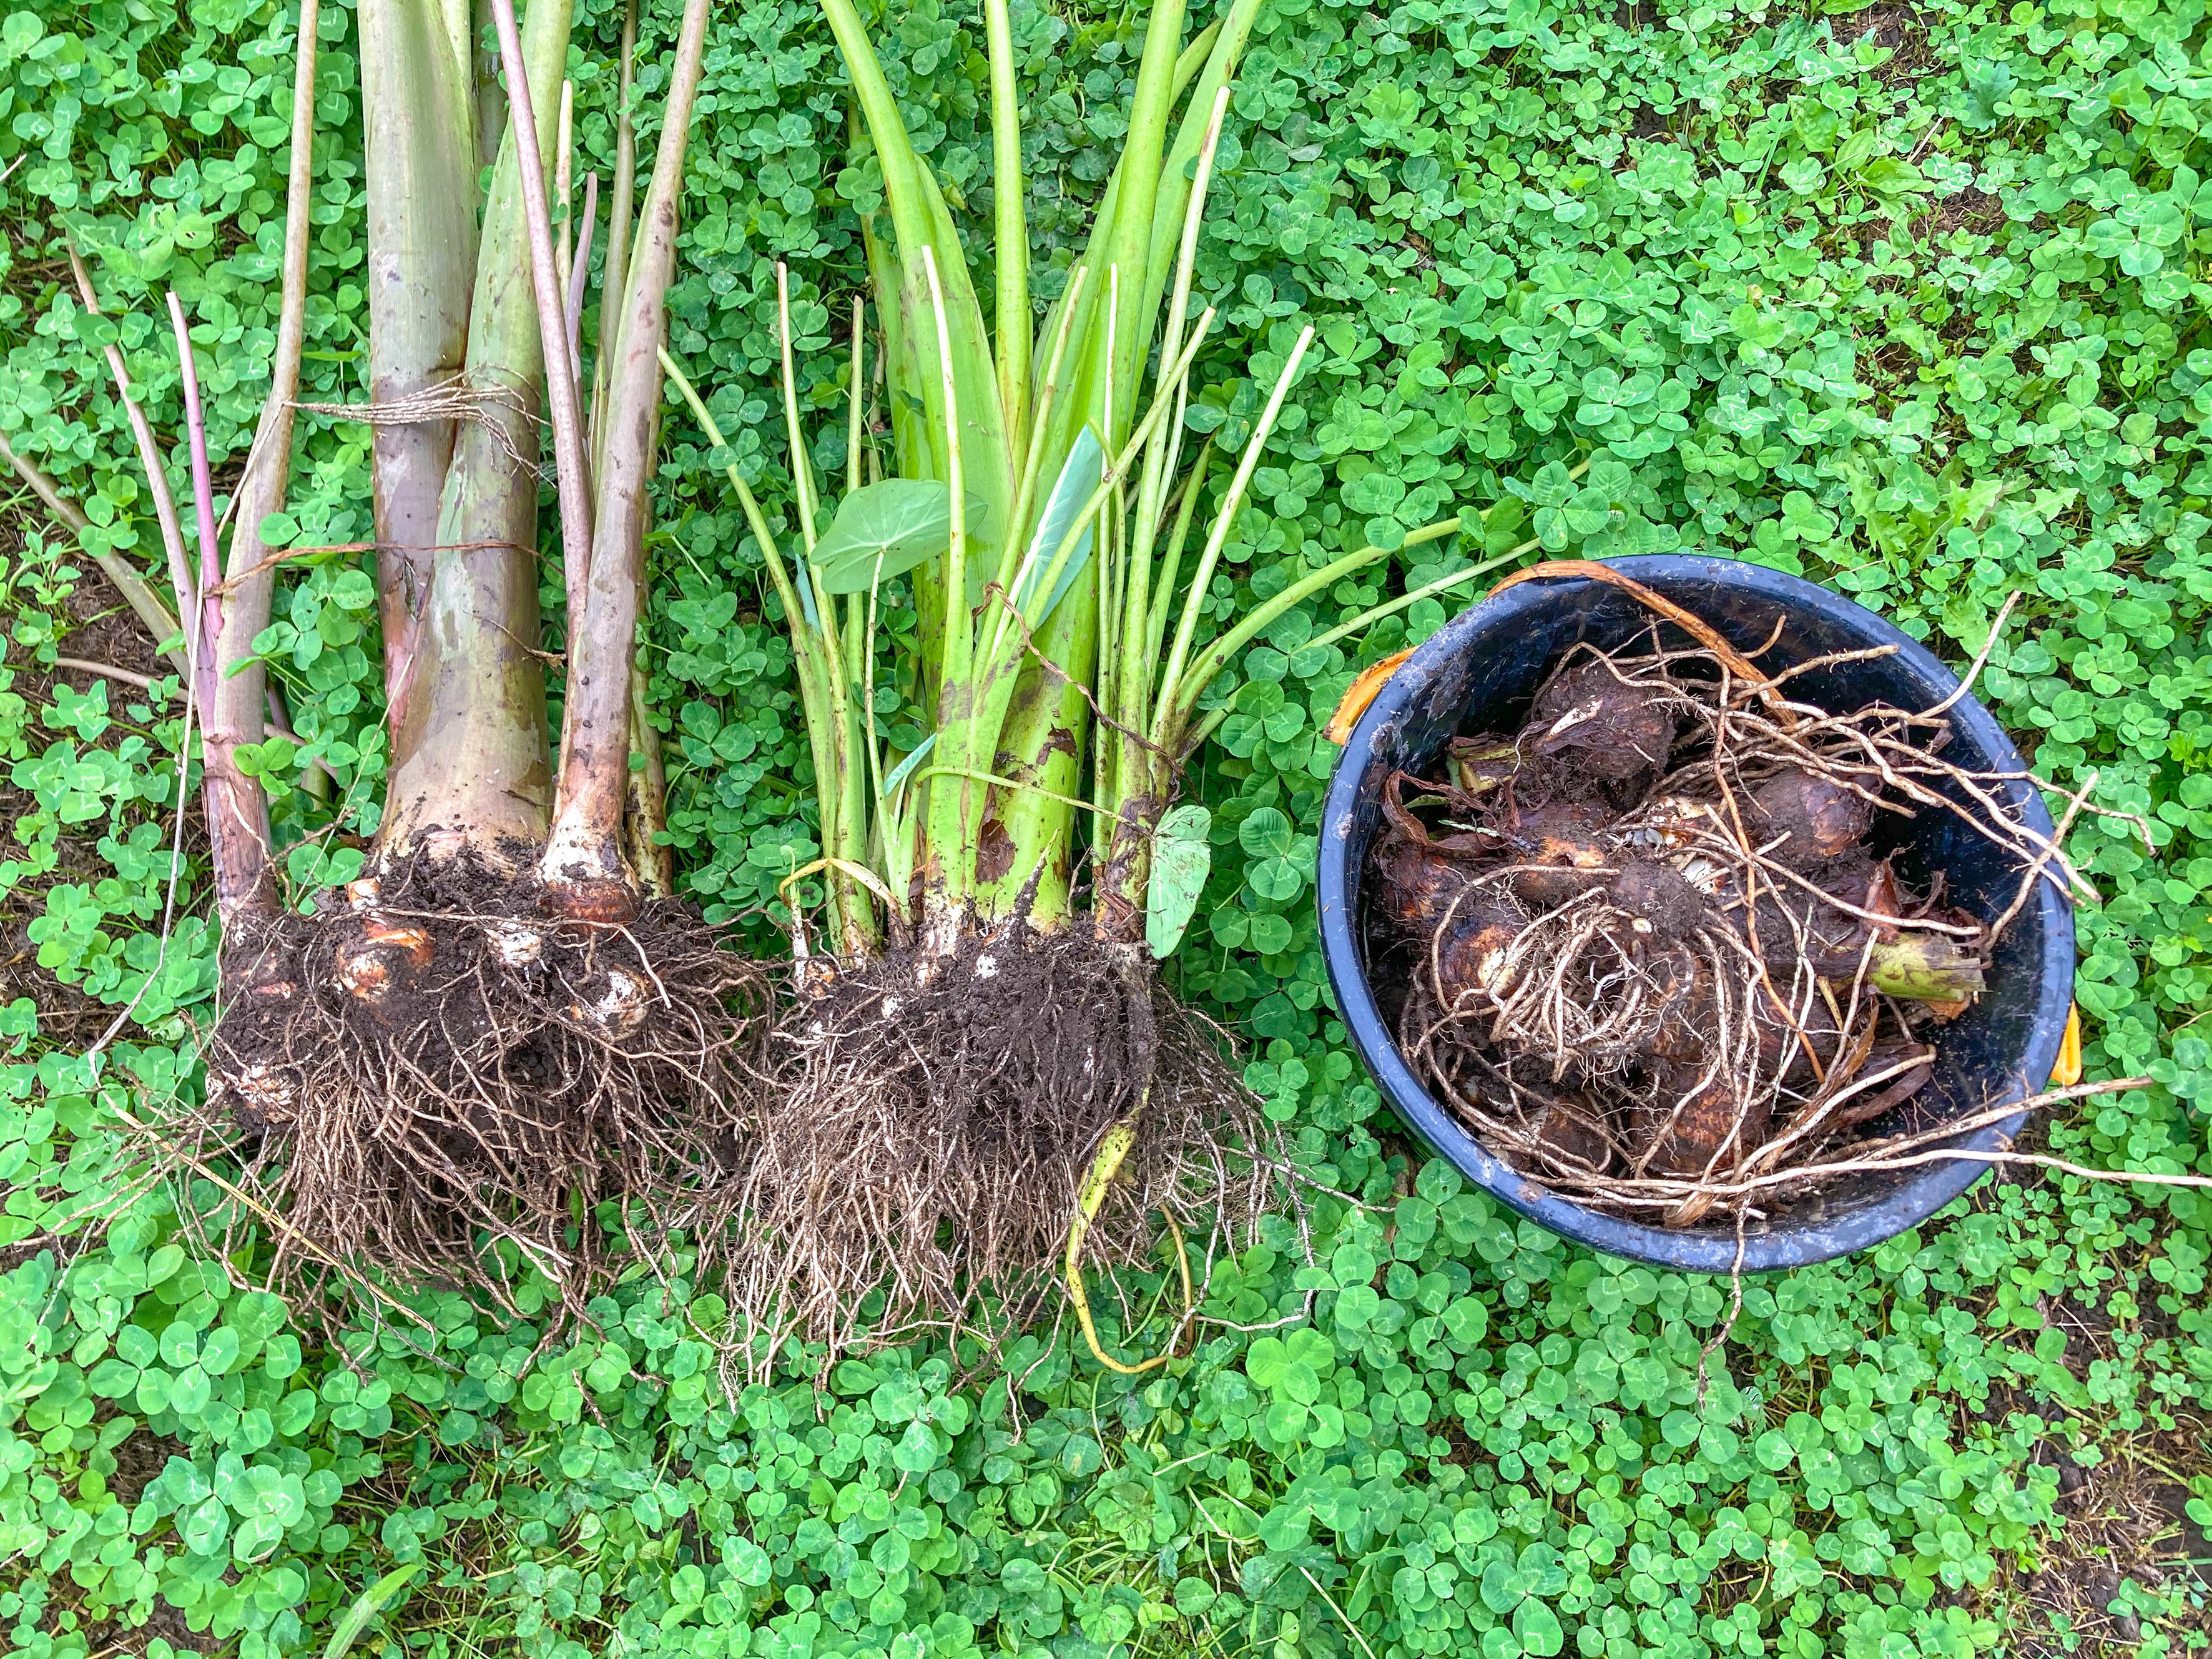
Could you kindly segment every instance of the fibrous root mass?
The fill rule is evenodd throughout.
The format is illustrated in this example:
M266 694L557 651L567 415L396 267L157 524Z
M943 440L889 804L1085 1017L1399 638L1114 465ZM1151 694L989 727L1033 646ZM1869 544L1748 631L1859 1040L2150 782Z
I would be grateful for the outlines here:
M177 1128L191 1158L226 1150L243 1165L245 1189L278 1225L274 1278L295 1282L337 1266L370 1267L404 1280L481 1286L504 1296L525 1257L572 1297L605 1272L608 1244L590 1206L621 1198L635 1227L652 1227L682 1191L729 1166L753 1085L737 1056L765 1018L765 978L759 967L719 946L711 930L675 902L650 901L623 927L584 924L549 915L534 885L473 858L415 860L349 888L314 916L287 914L234 928L225 963L229 999L213 1037L208 1108Z
M733 1303L751 1329L848 1345L862 1328L884 1336L920 1322L1001 1331L1028 1319L1049 1293L1085 1177L1110 1131L1128 1123L1135 1137L1087 1237L1086 1257L1104 1266L1151 1257L1170 1226L1198 1249L1238 1241L1265 1206L1274 1176L1267 1125L1198 1021L1168 998L1140 949L1105 941L1081 923L1044 933L1021 925L964 935L949 955L895 951L839 971L799 1000L779 1030L776 1079L746 1173L723 1196L734 1223Z

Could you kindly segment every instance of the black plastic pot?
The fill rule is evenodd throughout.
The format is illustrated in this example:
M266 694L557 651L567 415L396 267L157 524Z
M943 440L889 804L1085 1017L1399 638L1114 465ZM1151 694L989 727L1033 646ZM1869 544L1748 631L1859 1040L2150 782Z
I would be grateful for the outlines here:
M1343 1022L1384 1095L1401 1117L1480 1188L1564 1237L1656 1267L1729 1273L1737 1260L1733 1222L1673 1231L1594 1212L1489 1154L1428 1091L1400 1055L1367 980L1361 897L1370 846L1382 824L1381 787L1392 769L1423 769L1455 734L1516 730L1545 673L1568 646L1583 640L1610 650L1650 624L1651 616L1626 592L1584 578L1529 581L1474 606L1425 642L1398 669L1352 732L1326 797L1317 883L1323 949ZM1755 651L1782 621L1780 640L1761 663L1778 666L1864 647L1895 645L1894 654L1812 672L1791 683L1794 697L1832 708L1930 707L1955 690L1959 680L1927 650L1876 615L1816 585L1754 565L1716 558L1665 556L1611 560L1613 567L1708 621L1741 650ZM1870 1133L1923 1129L2027 1097L2047 1083L2069 1016L2075 960L2071 907L2047 880L2001 939L1980 1000L1942 1033L1932 1080ZM1909 1170L1856 1174L1752 1225L1742 1240L1745 1271L1802 1266L1870 1247L1928 1218L1987 1172L1982 1162L1946 1160ZM1944 870L1947 902L1991 921L2018 890L2016 862L1948 816L1924 811L1903 826L1898 869L1911 880ZM2026 771L2020 754L1987 709L1969 696L1952 708L1953 741L1945 756L1969 770ZM2051 822L2036 789L2020 781L2007 790L2024 821L2048 835ZM2022 1114L1941 1145L1992 1149L2021 1129Z

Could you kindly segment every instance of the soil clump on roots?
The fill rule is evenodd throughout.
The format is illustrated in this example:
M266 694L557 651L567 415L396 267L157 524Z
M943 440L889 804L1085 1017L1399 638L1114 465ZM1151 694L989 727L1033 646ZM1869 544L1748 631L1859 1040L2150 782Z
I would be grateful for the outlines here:
M1213 1031L1159 988L1151 958L1081 922L1048 933L1017 923L989 934L967 933L941 958L897 950L838 973L795 1004L776 1033L774 1100L749 1147L747 1172L723 1194L732 1217L732 1305L743 1326L769 1337L763 1357L793 1332L838 1351L927 1323L992 1337L1028 1322L1052 1294L1087 1178L1118 1127L1135 1131L1083 1239L1083 1261L1101 1267L1152 1259L1170 1231L1188 1256L1243 1247L1282 1168L1269 1124L1216 1048Z
M608 1270L610 1249L589 1209L601 1200L623 1200L632 1232L664 1224L682 1192L731 1168L751 1080L738 1056L764 1020L767 983L759 967L718 946L714 931L673 901L649 900L625 926L590 925L549 915L536 885L469 855L409 858L381 878L356 882L313 916L283 914L232 923L224 969L230 997L212 1036L208 1104L171 1132L175 1146L194 1164L223 1156L242 1166L241 1189L276 1227L272 1282L302 1285L336 1267L372 1267L405 1281L482 1288L507 1301L514 1269L503 1243L546 1274L571 1302Z

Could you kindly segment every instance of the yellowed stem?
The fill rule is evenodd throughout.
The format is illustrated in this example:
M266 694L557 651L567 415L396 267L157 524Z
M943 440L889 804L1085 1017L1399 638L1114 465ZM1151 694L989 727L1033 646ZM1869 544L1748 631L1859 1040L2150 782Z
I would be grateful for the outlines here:
M1133 1114L1109 1129L1086 1176L1069 1233L1066 1255L1066 1276L1070 1298L1086 1342L1097 1360L1110 1370L1122 1375L1137 1376L1167 1364L1173 1357L1173 1340L1162 1353L1133 1366L1106 1353L1097 1338L1080 1268L1081 1251L1089 1230L1102 1206L1111 1183L1136 1140L1138 1114ZM1170 1217L1166 1219L1176 1244L1187 1312L1196 1304L1187 1248L1181 1231Z

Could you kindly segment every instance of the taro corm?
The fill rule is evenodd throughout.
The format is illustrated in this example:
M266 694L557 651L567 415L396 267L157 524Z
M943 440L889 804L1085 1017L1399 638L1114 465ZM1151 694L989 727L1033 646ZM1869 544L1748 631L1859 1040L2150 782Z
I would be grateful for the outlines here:
M224 1150L243 1161L248 1209L277 1224L280 1273L352 1265L504 1291L526 1259L573 1297L599 1274L607 1246L587 1210L602 1197L652 1201L721 1168L744 1096L730 1057L755 1008L759 971L726 951L670 895L657 781L631 657L643 586L642 542L663 386L659 369L687 130L701 76L708 4L690 0L666 82L665 129L639 204L626 112L611 201L592 396L586 399L581 326L599 191L587 180L580 229L554 236L552 198L571 195L563 85L571 18L568 0L495 1L498 64L479 65L469 10L420 0L364 0L360 9L368 193L368 420L374 428L374 516L390 732L388 796L375 851L362 878L299 914L279 903L259 784L226 763L229 748L260 736L252 642L266 619L271 572L250 534L234 542L228 581L187 593L209 728L207 800L224 933L224 1004L212 1046L209 1109L177 1130L195 1160ZM550 417L568 611L565 658L548 650L539 613L540 415ZM281 361L264 433L288 431L297 350ZM242 529L276 504L284 470L280 443L255 501L240 507ZM547 664L565 667L566 696L558 739L549 729ZM195 475L204 558L214 538L204 449ZM306 234L296 192L290 237Z

